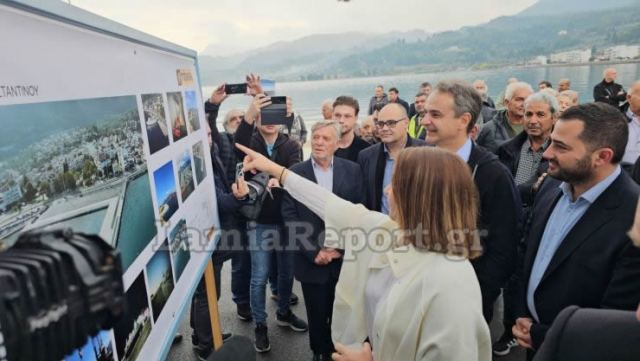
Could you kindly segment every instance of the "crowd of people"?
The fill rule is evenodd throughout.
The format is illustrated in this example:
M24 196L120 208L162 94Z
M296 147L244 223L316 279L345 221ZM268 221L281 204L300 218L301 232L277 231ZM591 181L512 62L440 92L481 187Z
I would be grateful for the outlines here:
M248 91L252 98L247 110L228 110L220 132L217 126L218 111L226 98L223 83L205 103L222 236L212 257L219 291L222 262L232 259L231 288L239 319L255 323L255 351L270 351L265 305L267 291L277 303L276 324L300 332L308 332L311 360L488 360L509 354L514 347L525 347L529 360L640 360L640 351L640 167L640 80L626 90L616 82L616 69L607 69L594 89L594 101L581 105L569 79L560 79L556 90L548 80L540 81L536 92L529 83L510 78L504 91L494 102L484 81L422 83L411 104L400 98L398 89L378 85L368 105L367 114L359 123L360 102L345 94L321 103L322 119L310 127L310 157L304 160L302 149L308 131L289 98L285 125L261 125L260 110L271 104L256 75L247 76ZM204 287L201 283L192 302L193 341L199 355L205 359L212 347ZM268 193L255 220L244 217L237 211L247 202L254 202L248 183L257 174L269 174ZM299 302L292 290L294 279L300 282L306 309L306 321L294 314L290 306ZM505 332L492 344L488 326L495 316L502 320ZM504 305L502 314L494 315L494 304L502 296ZM245 175L237 175L240 161Z

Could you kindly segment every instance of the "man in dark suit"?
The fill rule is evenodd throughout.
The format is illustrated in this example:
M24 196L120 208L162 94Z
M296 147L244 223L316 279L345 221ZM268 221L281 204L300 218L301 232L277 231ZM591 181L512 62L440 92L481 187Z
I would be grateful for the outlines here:
M601 103L591 103L572 107L564 112L551 134L551 143L543 155L549 162L548 177L541 187L534 203L526 239L527 249L525 256L521 292L521 308L513 332L521 346L534 350L540 347L551 324L561 311L569 305L592 308L635 309L640 301L640 249L635 248L626 233L631 227L640 189L620 167L628 135L627 121L615 107Z
M555 319L540 349L536 354L534 361L607 361L611 360L622 361L637 361L640 356L640 323L632 311L628 311L581 308L574 306L568 306Z
M331 360L331 353L335 351L331 337L331 320L335 289L342 264L341 255L337 250L324 247L324 222L308 208L287 195L282 201L282 213L290 246L295 242L296 250L294 257L294 275L301 283L306 306L309 329L310 347L314 354L313 360ZM355 162L333 156L339 144L340 126L336 121L317 122L313 127L311 140L312 154L309 160L294 165L290 170L313 182L317 183L342 198L359 204L363 199L362 178L360 168Z
M456 153L469 165L474 181L478 190L480 202L479 237L482 249L482 256L472 261L481 288L483 304L483 314L488 323L492 321L493 305L507 281L514 273L516 261L516 248L519 237L522 207L514 181L509 171L494 154L477 145L471 140L470 135L481 112L482 100L479 94L471 85L453 81L446 81L438 83L427 100L426 114L421 121L427 130L427 142Z
M396 103L389 103L381 109L374 124L377 129L381 142L371 146L361 151L358 156L358 162L361 166L365 188L365 199L364 204L368 209L388 214L389 212L388 199L384 190L391 182L394 161L402 149L407 147L427 145L424 141L411 138L407 132L409 119L404 107Z

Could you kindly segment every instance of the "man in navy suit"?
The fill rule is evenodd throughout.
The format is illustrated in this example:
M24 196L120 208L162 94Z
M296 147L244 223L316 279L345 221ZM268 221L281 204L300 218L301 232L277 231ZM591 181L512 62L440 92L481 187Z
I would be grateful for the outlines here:
M634 247L627 234L633 223L634 212L640 189L620 167L628 136L627 121L617 109L603 103L590 103L569 108L558 121L551 135L551 143L542 156L549 161L548 177L541 186L534 203L526 240L527 249L524 261L522 307L513 332L521 346L534 350L540 347L552 322L565 307L572 305L589 308L607 308L623 310L634 310L640 300L640 249Z
M309 328L310 346L313 353L313 360L330 360L334 348L331 337L331 320L335 289L342 264L341 253L336 250L324 247L324 222L308 208L287 195L282 201L282 213L287 231L289 246L295 246L294 265L294 276L301 282L307 313ZM291 171L331 191L340 197L355 203L362 203L364 196L361 170L357 163L333 156L338 147L338 140L341 133L339 124L335 121L320 121L313 126L311 141L312 153L310 159L292 166Z

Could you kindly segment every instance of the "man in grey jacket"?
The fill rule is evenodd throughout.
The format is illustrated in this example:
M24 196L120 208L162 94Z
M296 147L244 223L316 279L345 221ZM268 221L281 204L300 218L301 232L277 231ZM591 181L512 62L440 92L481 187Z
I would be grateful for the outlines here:
M533 89L528 83L522 82L515 82L510 84L506 87L504 101L505 109L498 111L492 120L484 124L476 140L477 144L490 151L495 153L500 145L511 139L523 130L524 110L524 102L527 97L533 93Z
M368 111L368 115L372 115L374 112L376 105L380 104L378 109L380 109L389 102L389 101L386 94L384 93L384 89L383 85L377 85L375 89L375 94L370 100Z

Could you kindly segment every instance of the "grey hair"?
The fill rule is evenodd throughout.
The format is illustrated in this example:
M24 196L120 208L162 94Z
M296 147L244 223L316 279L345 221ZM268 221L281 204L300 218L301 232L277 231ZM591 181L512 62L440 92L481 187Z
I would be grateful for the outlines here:
M465 82L453 80L455 81L442 81L437 84L435 88L435 92L448 94L452 96L454 101L454 112L456 117L461 117L464 113L468 113L472 116L467 132L471 131L481 113L482 105L482 99L479 93L472 86Z
M312 128L311 129L311 134L318 130L326 127L330 127L333 128L336 133L336 136L338 140L341 138L342 132L340 124L336 121L332 120L327 120L329 121L319 121L313 124Z
M232 109L226 113L223 123L223 128L226 130L229 123L231 119L232 114L236 113L236 112L241 114L244 115L244 111L243 111L239 109Z
M326 107L333 108L333 104L334 100L332 99L326 99L322 104L321 106L322 108Z
M533 93L533 89L529 83L523 82L517 81L519 82L515 82L511 83L506 87L504 99L509 100L513 99L512 98L514 93L518 90L522 89L526 89Z
M559 110L559 104L557 98L552 95L548 92L541 91L533 94L528 97L527 98L524 103L525 109L530 103L534 103L541 102L546 103L549 107L550 111L552 115L556 114Z

